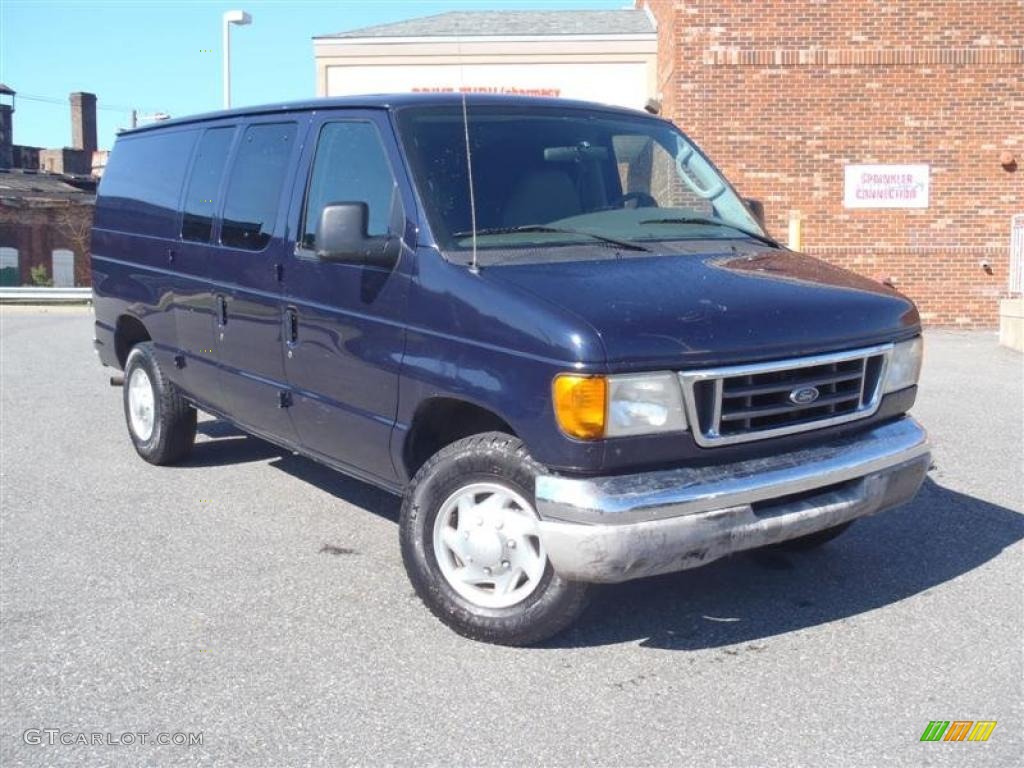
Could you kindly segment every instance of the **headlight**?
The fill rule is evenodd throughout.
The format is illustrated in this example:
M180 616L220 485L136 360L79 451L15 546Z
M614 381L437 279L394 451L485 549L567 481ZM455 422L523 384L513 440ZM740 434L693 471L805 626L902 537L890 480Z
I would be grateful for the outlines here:
M894 345L889 361L883 393L888 394L917 384L921 369L923 354L923 338L919 336L911 340Z
M681 388L675 373L666 373L616 375L607 377L590 377L566 374L556 377L553 388L555 413L561 429L573 437L584 439L650 434L686 430L687 424L683 408Z
M681 387L676 375L671 373L610 376L608 394L609 399L606 435L611 437L686 430L687 425L683 409Z

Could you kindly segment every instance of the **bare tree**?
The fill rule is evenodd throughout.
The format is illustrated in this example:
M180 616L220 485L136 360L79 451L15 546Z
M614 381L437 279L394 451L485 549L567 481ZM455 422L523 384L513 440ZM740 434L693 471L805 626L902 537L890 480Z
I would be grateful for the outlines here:
M57 211L56 222L58 232L65 237L70 244L76 257L75 280L76 285L83 283L89 269L89 253L92 221L92 211L90 206L70 202Z

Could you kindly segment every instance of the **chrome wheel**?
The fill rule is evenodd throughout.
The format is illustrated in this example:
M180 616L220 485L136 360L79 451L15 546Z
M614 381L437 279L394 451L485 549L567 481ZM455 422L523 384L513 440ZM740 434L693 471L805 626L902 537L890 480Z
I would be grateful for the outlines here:
M151 381L149 375L140 365L132 371L128 383L128 408L130 425L133 432L137 438L143 441L148 441L153 432L155 417L155 398Z
M537 589L546 567L546 555L540 540L538 519L531 505L519 494L507 487L493 483L477 483L459 489L444 502L435 520L433 535L434 550L441 573L452 588L466 600L484 608L506 608L523 601Z

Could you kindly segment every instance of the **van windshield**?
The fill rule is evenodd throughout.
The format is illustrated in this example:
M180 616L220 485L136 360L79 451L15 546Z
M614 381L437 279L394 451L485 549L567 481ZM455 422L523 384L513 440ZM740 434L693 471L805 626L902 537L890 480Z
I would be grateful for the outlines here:
M643 243L661 240L765 238L764 232L737 194L691 141L669 123L655 118L570 108L482 106L470 103L467 110L475 206L478 250L550 247L559 245L632 243L644 251ZM466 137L461 106L400 109L398 113L399 132L435 237L445 252L470 250L473 230L467 167Z

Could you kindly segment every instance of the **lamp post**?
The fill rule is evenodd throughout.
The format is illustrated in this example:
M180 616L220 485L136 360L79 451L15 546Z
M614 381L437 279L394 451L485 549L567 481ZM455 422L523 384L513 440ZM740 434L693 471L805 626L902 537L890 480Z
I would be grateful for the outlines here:
M252 18L250 14L240 9L224 12L222 29L223 43L223 85L224 109L230 108L231 104L230 59L230 25L242 26L251 24Z

